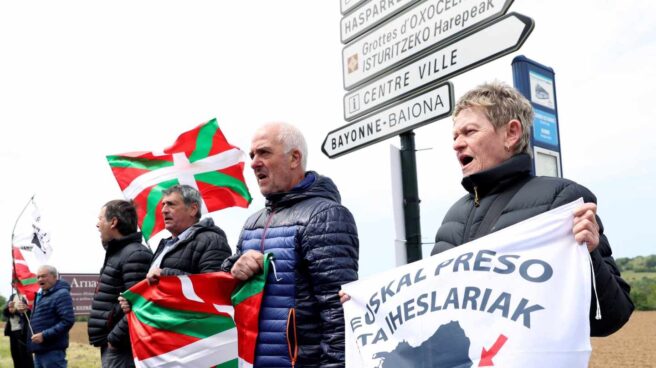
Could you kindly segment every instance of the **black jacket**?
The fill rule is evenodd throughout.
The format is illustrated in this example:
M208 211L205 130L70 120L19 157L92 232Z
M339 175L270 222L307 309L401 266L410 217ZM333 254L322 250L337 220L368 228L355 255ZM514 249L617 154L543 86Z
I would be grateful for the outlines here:
M334 183L328 178L310 171L303 182L289 192L267 196L266 207L253 215L247 220L242 231L235 255L224 262L223 269L228 272L244 251L255 250L265 253L273 253L276 272L269 272L259 317L259 333L256 345L255 367L290 367L295 350L298 346L297 367L344 367L344 322L343 309L337 294L343 284L357 280L359 244L356 225L352 215L340 202L340 195Z
M460 245L487 234L476 234L485 214L499 194L518 184L524 183L507 204L489 233L505 228L529 218L571 202L581 197L587 202L596 203L596 197L586 188L570 180L552 177L531 177L531 158L526 154L518 154L496 167L463 178L462 184L469 193L456 202L448 211L437 233L432 254L436 254L447 249ZM627 322L634 308L629 296L630 286L622 279L612 256L612 252L601 221L597 215L600 237L599 245L591 254L602 316L601 320L595 320L596 304L593 293L590 314L591 336L606 336L616 331ZM478 196L479 206L474 205Z
M128 289L138 282L144 279L148 271L152 256L152 251L141 243L142 233L134 233L119 239L111 240L107 245L104 263L100 272L100 278L96 290L88 323L88 333L90 345L103 346L109 341L114 347L119 348L129 349L130 345L129 335L127 327L127 319L121 309L117 299L120 293Z
M193 225L192 225L190 234L187 238L178 242L164 257L159 267L162 275L174 275L207 273L220 271L221 265L224 260L232 254L231 250L228 244L224 231L215 225L212 219L208 217ZM158 255L162 252L168 239L162 239L159 244L154 256L153 260L157 259Z

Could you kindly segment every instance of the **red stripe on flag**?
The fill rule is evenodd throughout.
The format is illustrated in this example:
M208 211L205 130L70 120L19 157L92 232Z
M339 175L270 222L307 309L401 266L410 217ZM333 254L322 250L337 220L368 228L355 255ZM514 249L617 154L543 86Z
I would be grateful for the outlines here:
M235 148L233 145L229 144L227 140L219 127L216 131L215 135L214 135L212 143L212 147L209 153L210 156L218 154L224 151L231 150L229 149Z
M235 306L235 324L237 328L238 336L238 351L239 357L249 362L254 362L255 346L258 334L259 324L259 314L263 291L244 300Z
M32 272L28 266L24 264L20 263L14 263L15 268L15 272L18 279L23 280L25 279L36 278L36 274ZM20 249L14 246L12 248L13 256L14 260L22 261L24 262L25 260Z
M141 323L134 313L129 313L128 318L130 337L134 354L139 360L143 360L152 357L167 353L171 351L182 347L200 340L199 338L177 333L173 331L165 331Z
M172 154L180 152L184 152L188 158L196 148L196 141L201 127L207 123L199 124L196 128L181 134L176 140L174 144L168 148L164 150L165 153Z
M19 294L25 296L28 302L28 306L32 306L37 292L40 287L38 283L34 283L26 285L21 284L21 280L32 279L36 279L36 274L32 272L28 266L24 264L17 263L14 261L25 261L21 251L17 246L12 246L13 267L12 274L12 284Z
M192 280L195 294L206 303L203 303L186 299L181 288L181 282L177 276L163 276L156 287L151 287L145 282L140 283L132 287L131 291L160 306L180 310L213 314L230 317L227 314L219 312L213 304L231 306L230 293L220 292L216 290L228 290L232 291L240 281L235 279L228 272L215 272L195 275L189 280ZM182 304L180 300L186 301Z
M148 197L154 186L152 186L142 191L134 198L134 202L137 212L139 222L139 226L147 240L159 232L165 229L164 217L161 215L162 205L161 201L158 202L153 212L153 210L149 211L148 204ZM145 229L143 223L146 216L151 211L155 221L152 227Z
M149 170L132 168L115 167L111 167L112 172L116 179L118 183L121 190L125 190L130 184L133 181L138 177L150 171Z
M197 181L198 188L204 200L209 212L217 211L226 208L236 206L246 208L249 206L249 202L242 196L228 188L206 183L201 181Z
M245 182L243 173L244 169L244 162L240 162L240 163L225 168L218 171L228 175L229 175L243 182Z

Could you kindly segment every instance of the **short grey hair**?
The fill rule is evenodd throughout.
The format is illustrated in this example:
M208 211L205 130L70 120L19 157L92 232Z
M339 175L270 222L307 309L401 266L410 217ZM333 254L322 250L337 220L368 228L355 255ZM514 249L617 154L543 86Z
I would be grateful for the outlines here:
M43 266L39 267L39 270L44 269L42 270L46 270L46 272L54 276L57 280L59 277L57 269L53 266L49 265L41 265Z
M194 203L198 205L198 210L196 215L196 219L200 221L201 215L201 210L202 206L201 201L201 196L198 190L190 185L182 184L183 185L178 184L164 190L163 192L163 196L167 196L176 193L180 194L183 200L184 204L188 207Z
M530 144L530 136L532 128L534 112L531 103L516 89L502 82L495 81L493 82L485 83L469 91L459 99L455 107L453 115L454 119L462 110L473 107L481 108L487 118L495 128L495 130L504 126L511 120L516 119L520 121L522 128L522 135L516 147L511 147L514 153L527 153L532 156Z
M283 146L284 151L288 154L294 149L298 149L301 153L301 166L304 172L307 166L307 157L308 153L306 140L300 130L294 125L286 123L278 123L274 124L278 127L278 135L277 137L279 141Z

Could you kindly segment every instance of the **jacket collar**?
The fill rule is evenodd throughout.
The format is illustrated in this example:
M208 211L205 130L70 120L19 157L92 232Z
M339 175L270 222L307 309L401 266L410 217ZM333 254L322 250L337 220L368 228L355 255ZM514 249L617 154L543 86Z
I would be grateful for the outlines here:
M323 197L341 204L341 197L337 188L331 179L321 175L313 171L307 171L303 180L288 192L274 193L267 196L265 206L270 209L273 208L282 208L289 207L303 200L314 197Z
M113 252L118 250L131 243L135 243L136 242L141 243L142 237L142 232L136 232L117 239L110 240L107 245L107 252Z
M491 193L500 191L520 179L528 177L531 175L532 164L530 156L525 153L521 153L512 157L493 168L475 173L469 176L463 178L461 184L468 192L473 194L476 189L478 196L483 197Z

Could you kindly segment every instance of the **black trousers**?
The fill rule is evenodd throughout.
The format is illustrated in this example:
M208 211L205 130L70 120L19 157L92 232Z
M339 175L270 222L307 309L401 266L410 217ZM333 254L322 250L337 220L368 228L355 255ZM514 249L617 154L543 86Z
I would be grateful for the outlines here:
M10 333L10 349L15 368L33 368L34 366L32 354L28 352L27 345L27 337L20 331Z

